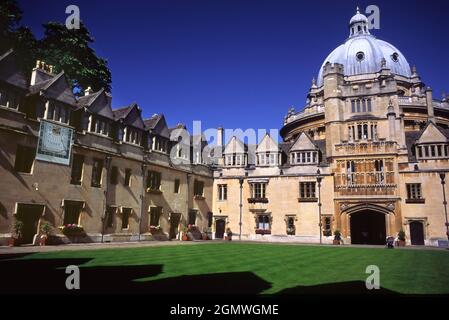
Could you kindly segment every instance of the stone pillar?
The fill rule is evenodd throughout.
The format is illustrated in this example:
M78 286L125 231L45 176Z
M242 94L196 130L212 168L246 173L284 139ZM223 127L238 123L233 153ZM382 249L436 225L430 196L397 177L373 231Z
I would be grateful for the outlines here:
M395 141L396 139L396 132L395 128L396 114L394 111L394 108L391 101L388 107L387 115L389 127L389 141Z
M433 96L432 89L429 87L427 87L426 92L426 99L428 115L428 121L435 123L434 113L433 102Z

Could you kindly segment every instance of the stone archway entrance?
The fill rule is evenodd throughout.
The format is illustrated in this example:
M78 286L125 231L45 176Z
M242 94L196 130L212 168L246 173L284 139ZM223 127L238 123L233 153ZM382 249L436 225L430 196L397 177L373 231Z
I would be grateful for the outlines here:
M350 218L350 224L351 244L363 244L384 245L386 240L386 226L385 215L384 213L369 209L358 211L351 213Z

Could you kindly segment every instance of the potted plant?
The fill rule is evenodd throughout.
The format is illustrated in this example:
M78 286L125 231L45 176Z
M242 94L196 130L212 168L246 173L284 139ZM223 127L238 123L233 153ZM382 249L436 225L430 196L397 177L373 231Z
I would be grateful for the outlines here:
M188 235L187 237L188 228L184 226L182 228L182 235L181 240L184 241L188 241Z
M20 244L20 241L22 237L23 226L24 226L23 222L20 220L16 219L14 222L13 227L13 234L10 239L9 242L9 246L16 246Z
M405 243L406 239L406 238L404 230L401 229L398 233L398 237L397 246L404 247L406 242Z
M162 229L160 225L156 226L151 225L149 228L150 229L150 233L153 235L157 235L162 234Z
M42 234L40 238L40 243L39 241L40 246L45 246L47 242L52 229L51 224L48 222L44 222L41 226L41 230Z
M230 228L228 227L226 230L226 240L230 241L232 240L232 236L233 234Z
M336 245L340 245L341 243L341 232L339 230L335 230L334 233L334 237L333 244Z

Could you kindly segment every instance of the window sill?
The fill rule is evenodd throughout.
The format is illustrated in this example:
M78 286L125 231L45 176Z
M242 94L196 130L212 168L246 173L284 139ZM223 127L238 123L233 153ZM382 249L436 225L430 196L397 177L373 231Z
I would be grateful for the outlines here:
M82 182L80 181L71 181L70 184L74 186L81 186Z
M267 235L271 234L271 230L257 229L256 229L255 233L258 234L264 235L268 234Z
M267 198L248 198L248 203L267 203L269 202Z
M194 198L194 200L205 200L205 197L200 195L195 195Z
M298 198L298 202L316 202L319 200L316 198Z
M101 184L91 184L91 187L97 188L101 188Z
M156 194L162 194L163 192L161 190L157 189L153 189L147 188L146 191L147 193Z
M406 203L415 204L421 204L425 203L425 199L406 199L405 201Z
M31 172L25 172L15 171L19 174L25 176L31 176L34 174Z

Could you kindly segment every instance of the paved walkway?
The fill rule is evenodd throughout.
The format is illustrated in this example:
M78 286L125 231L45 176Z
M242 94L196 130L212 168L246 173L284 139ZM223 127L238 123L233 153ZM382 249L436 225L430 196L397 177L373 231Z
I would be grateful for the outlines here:
M216 241L143 241L139 242L124 242L102 243L96 243L72 244L49 246L31 246L33 245L26 246L14 247L0 246L0 254L28 253L43 252L70 251L85 250L107 249L120 248L127 248L148 247L163 246L186 245L195 245L199 244L215 242Z
M73 251L80 250L94 250L103 249L126 248L151 247L185 245L190 245L213 244L222 243L226 242L221 240L205 241L176 241L152 241L130 242L97 243L79 244L72 244L52 246L28 246L14 247L0 246L0 254L32 253L41 252ZM384 246L378 245L351 245L349 244L338 246L330 244L324 244L320 245L315 243L285 242L252 241L239 241L237 240L232 242L235 243L268 244L285 245L316 246L330 247L361 248L384 248ZM447 250L446 248L442 248L430 246L407 246L405 247L396 247L395 250Z

